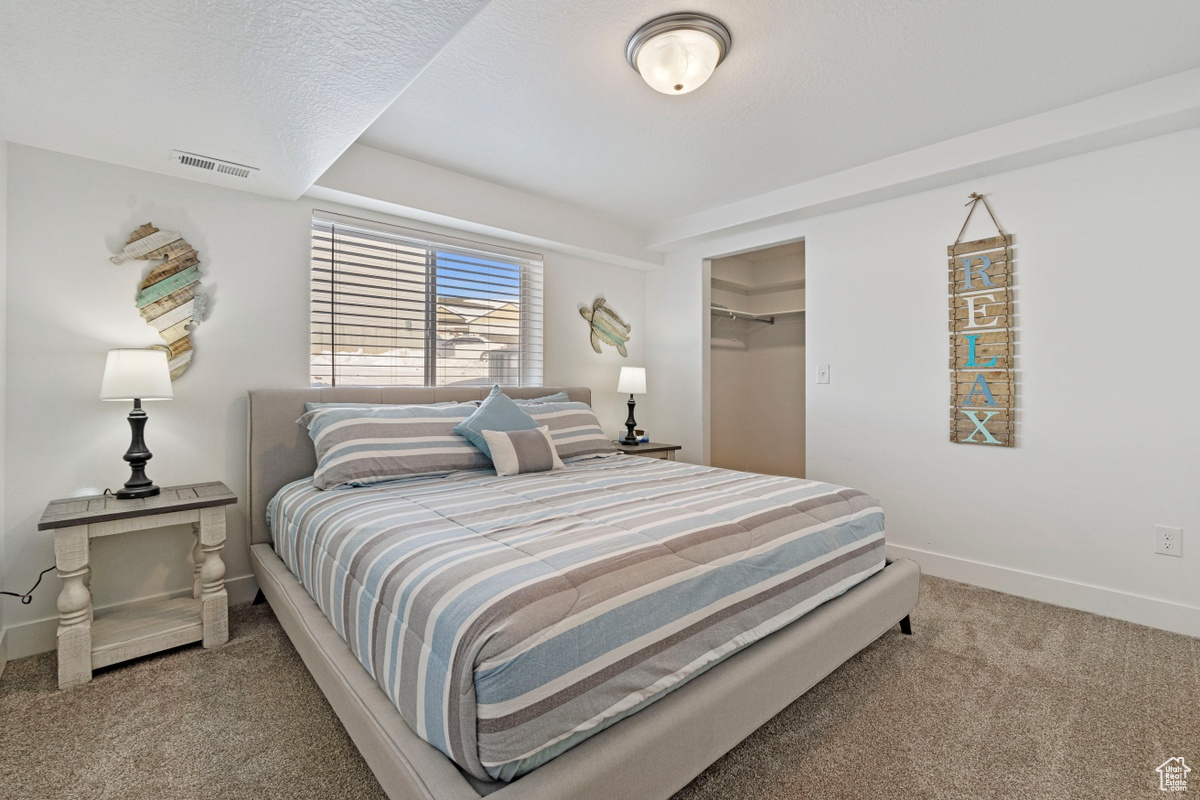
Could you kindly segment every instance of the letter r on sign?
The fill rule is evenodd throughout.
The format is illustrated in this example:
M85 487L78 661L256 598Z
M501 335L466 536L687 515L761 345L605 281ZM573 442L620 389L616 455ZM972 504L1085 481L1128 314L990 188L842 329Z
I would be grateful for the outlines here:
M977 275L981 280L983 287L992 287L995 285L990 278L986 271L992 266L991 260L985 256L980 256L981 264L975 267L971 266L972 257L967 257L963 259L964 276L964 290L971 290L973 285L972 280L973 275Z

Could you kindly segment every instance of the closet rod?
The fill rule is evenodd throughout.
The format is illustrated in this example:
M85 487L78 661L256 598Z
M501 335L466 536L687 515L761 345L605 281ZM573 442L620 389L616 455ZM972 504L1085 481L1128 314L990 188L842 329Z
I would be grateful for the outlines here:
M739 311L716 305L710 306L710 313L722 316L727 316L732 319L743 319L773 325L775 324L775 315L760 315Z

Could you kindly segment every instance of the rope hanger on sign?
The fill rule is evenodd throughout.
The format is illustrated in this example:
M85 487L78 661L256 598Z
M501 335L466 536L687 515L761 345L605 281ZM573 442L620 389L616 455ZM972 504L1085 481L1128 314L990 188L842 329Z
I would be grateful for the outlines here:
M973 192L969 196L969 201L965 205L970 206L966 219L954 243L956 245L960 243L977 205L982 202L998 232L1005 236L1005 232L998 222L989 204L986 199L985 195Z

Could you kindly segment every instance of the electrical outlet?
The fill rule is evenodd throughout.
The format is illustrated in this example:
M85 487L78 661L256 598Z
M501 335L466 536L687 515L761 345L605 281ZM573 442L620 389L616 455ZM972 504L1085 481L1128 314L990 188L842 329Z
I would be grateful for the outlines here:
M1160 525L1154 526L1155 534L1155 553L1182 558L1182 528Z

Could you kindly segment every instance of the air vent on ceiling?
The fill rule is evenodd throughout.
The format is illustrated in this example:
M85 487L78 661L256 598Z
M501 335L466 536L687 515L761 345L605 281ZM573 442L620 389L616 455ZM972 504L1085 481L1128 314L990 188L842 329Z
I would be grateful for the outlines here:
M248 178L258 171L258 168L226 161L212 157L182 151L174 150L172 158L184 166L211 171L240 178Z

